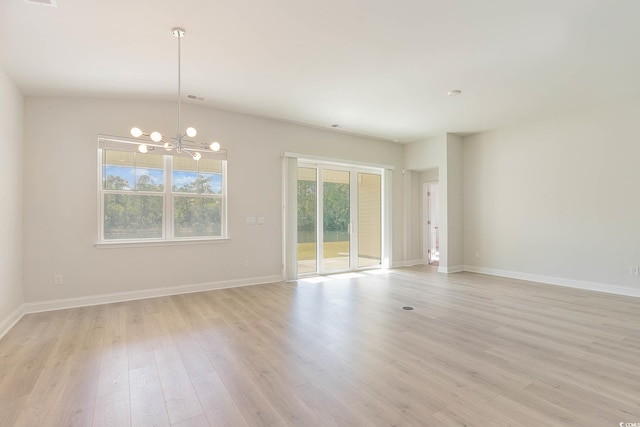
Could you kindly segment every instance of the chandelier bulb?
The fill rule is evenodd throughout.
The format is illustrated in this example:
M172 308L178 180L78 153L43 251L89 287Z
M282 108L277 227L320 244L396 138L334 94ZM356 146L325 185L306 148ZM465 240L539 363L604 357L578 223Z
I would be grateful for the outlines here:
M138 150L139 152L144 154L148 152L148 146L145 144L141 144L138 146Z
M186 130L186 135L190 137L195 137L197 134L197 130L193 127L188 127Z
M219 142L215 141L210 144L210 149L215 152L219 151L221 147Z
M172 149L173 148L171 143L167 142L165 142L164 145L164 149L168 151L171 151Z
M151 140L155 142L159 142L162 140L162 136L159 132L155 131L150 134L150 136Z
M134 128L131 128L130 132L133 137L140 137L142 134L143 133L141 129L137 127L132 127Z
M201 155L199 152L195 152L193 156L194 160L198 161L199 160L200 160L202 156Z

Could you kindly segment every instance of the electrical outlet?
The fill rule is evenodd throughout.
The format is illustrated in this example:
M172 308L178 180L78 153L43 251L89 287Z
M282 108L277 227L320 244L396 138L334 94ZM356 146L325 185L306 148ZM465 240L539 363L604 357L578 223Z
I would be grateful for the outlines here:
M635 266L631 268L631 274L634 276L640 276L640 268L639 266Z
M63 285L63 275L61 274L55 274L54 277L54 285Z
M243 262L243 266L246 268L250 267L249 266L249 262L248 259L245 259Z

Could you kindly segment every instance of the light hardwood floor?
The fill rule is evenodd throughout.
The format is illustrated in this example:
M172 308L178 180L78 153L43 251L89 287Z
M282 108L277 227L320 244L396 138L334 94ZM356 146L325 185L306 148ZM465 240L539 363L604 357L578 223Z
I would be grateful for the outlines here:
M640 422L640 299L618 296L467 273L443 275L419 267L312 279L295 283L279 283L27 315L0 342L0 426L119 426L255 426L371 425L480 426L617 426L622 422ZM406 304L416 308L412 311L401 310Z

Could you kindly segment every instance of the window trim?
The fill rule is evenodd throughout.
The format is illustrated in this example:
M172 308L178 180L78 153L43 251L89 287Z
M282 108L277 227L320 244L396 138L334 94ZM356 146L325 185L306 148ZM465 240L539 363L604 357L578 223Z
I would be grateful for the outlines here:
M217 155L211 156L221 161L221 194L205 194L174 192L172 188L173 155L163 153L164 191L160 192L148 191L132 191L128 192L103 189L103 153L105 149L117 151L117 148L104 148L100 146L100 141L119 142L134 144L140 143L119 137L115 138L99 135L98 139L97 162L97 206L98 210L97 221L98 239L93 245L98 248L134 247L217 243L225 243L229 241L228 229L227 200L227 163L226 156L222 157ZM146 195L158 197L162 197L163 203L162 238L128 239L104 239L104 194L117 194ZM174 197L191 197L220 199L221 203L220 215L221 225L221 236L174 237Z
M139 240L125 240L111 241L95 242L94 246L99 249L107 249L123 247L142 247L165 246L197 245L212 244L220 244L227 243L231 240L228 238L200 239L193 238L188 240L184 239L174 240L158 240L156 239L147 241Z

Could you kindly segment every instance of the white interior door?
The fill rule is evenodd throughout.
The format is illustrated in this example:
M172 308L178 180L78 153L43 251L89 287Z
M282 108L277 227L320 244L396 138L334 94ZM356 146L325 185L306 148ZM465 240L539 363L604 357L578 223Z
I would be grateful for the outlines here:
M423 184L423 259L426 264L438 265L439 259L439 187L437 182L428 182Z

